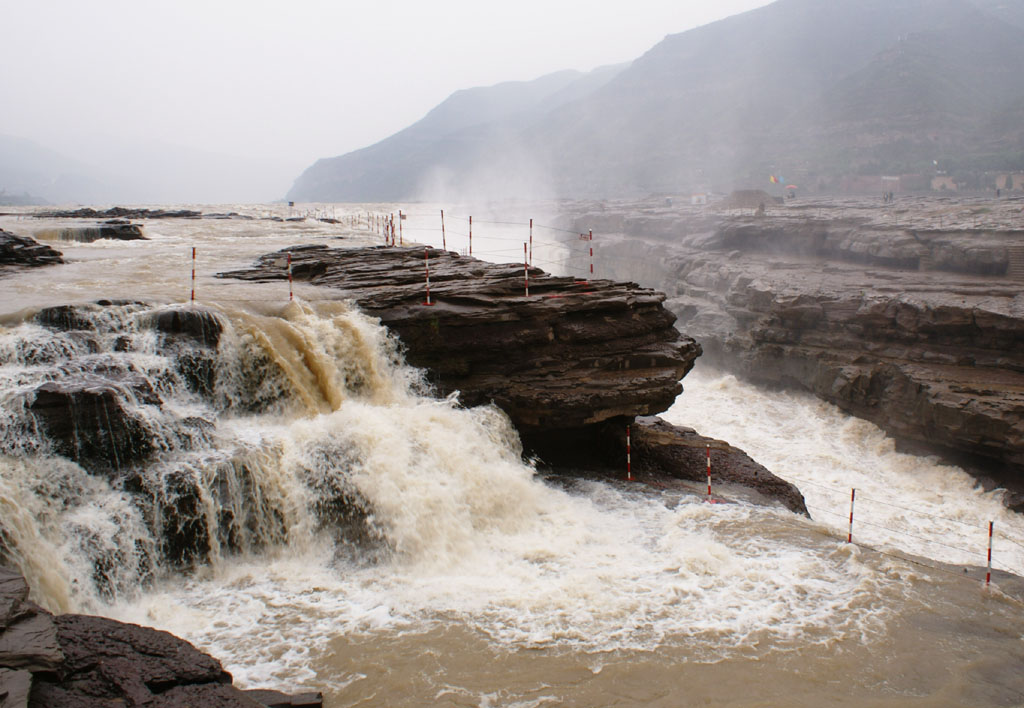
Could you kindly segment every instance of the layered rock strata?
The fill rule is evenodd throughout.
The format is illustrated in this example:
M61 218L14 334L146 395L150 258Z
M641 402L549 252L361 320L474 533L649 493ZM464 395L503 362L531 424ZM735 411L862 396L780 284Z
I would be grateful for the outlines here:
M409 364L426 369L441 395L457 391L466 406L494 402L504 410L524 435L554 428L576 428L610 419L658 413L668 408L682 389L680 382L701 352L698 344L674 328L675 315L663 307L664 294L630 284L604 280L589 282L552 276L537 268L529 268L529 297L525 293L523 264L493 265L438 249L381 247L344 249L310 246L291 249L293 277L340 290L351 297L363 311L376 317L402 340ZM221 275L249 280L275 280L287 277L285 251L263 256L252 269ZM425 270L429 263L431 305L426 304Z
M871 420L910 448L940 454L1010 487L1024 482L1024 273L1018 271L1018 254L1024 254L1024 232L1012 229L1012 214L1003 214L986 228L944 202L937 205L920 204L918 210L863 216L850 206L782 210L759 219L741 215L694 213L696 229L680 229L672 239L652 229L644 238L620 238L598 264L618 277L639 278L670 293L669 305L703 346L710 360L755 382L810 391L857 416ZM1017 507L1024 499L1011 493L1008 504ZM679 224L679 214L661 220Z
M36 267L64 263L61 253L28 237L19 236L4 230L0 229L0 275L15 268L24 267Z

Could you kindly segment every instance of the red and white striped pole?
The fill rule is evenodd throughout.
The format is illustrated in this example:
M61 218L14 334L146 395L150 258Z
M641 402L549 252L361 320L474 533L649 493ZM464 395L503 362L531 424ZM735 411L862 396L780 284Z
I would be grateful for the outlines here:
M469 255L472 256L472 216L469 216Z
M528 269L529 267L528 260L527 247L527 243L524 242L524 273L525 295L527 297L529 297L529 273Z
M711 488L711 465L710 446L708 443L706 446L707 456L706 454L707 466L707 496L710 497L712 493Z
M289 300L292 301L293 299L293 286L292 263L292 253L288 251L287 260L287 265L289 288Z
M404 246L404 240L402 220L403 218L403 214L401 210L399 210L399 242L401 246Z
M852 544L852 535L854 516L855 493L856 491L855 489L851 489L851 500L850 507L849 524L848 537L847 542Z
M191 302L193 302L194 304L195 296L196 264L196 248L194 245L192 248L192 272L191 279L192 283L191 298Z
M447 251L446 244L446 240L444 218L444 210L440 210L441 218L442 240L442 244L443 250Z
M589 253L590 255L590 278L593 279L594 275L593 252L593 247L592 243L593 239L593 233L591 229L588 234L589 238L588 239L590 243Z
M627 473L627 481L633 481L633 478L631 470L631 443L630 426L627 425L626 432L626 451Z
M427 306L432 306L433 304L430 297L429 265L429 252L427 248L424 249L425 261L426 283L426 300L423 304Z
M986 578L985 584L987 588L990 584L992 565L992 552L993 530L994 523L991 520L989 524L988 547L988 554Z
M529 254L528 263L532 266L532 251L533 229L533 218L530 218L529 223Z

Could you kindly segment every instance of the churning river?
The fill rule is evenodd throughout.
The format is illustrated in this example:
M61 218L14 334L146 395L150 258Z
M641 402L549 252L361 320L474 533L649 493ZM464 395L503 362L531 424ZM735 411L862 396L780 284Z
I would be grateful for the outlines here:
M392 207L328 207L340 223L272 221L285 207L230 207L255 219L152 220L145 224L148 241L61 241L75 221L0 216L0 228L41 240L62 251L68 263L0 278L0 538L34 589L34 599L53 610L95 613L170 630L220 658L240 686L322 690L326 706L1024 706L1024 606L1000 574L988 590L966 565L985 565L989 521L995 522L995 567L1024 574L1024 523L958 469L897 452L879 430L812 398L760 390L698 365L666 419L729 441L802 489L814 520L747 503L707 504L701 495L595 481L556 482L542 479L523 461L515 433L501 412L428 396L383 329L329 291L298 283L290 303L287 282L255 284L215 278L214 273L247 266L258 255L301 243L360 244L382 240L349 217ZM187 475L200 488L200 513L214 526L226 507L248 521L230 549L212 536L208 561L187 573L154 562L152 523L114 481L89 475L36 441L22 398L56 367L100 355L150 381L167 405L145 419L159 445L140 476ZM191 394L160 356L142 319L191 297L192 246L196 249L196 303L216 313L226 328L216 351L217 393L210 401ZM39 308L101 300L127 301L97 314L98 353L30 321ZM364 502L370 540L353 545L316 519L328 491L340 489ZM525 226L474 223L475 255L522 253ZM432 211L409 218L404 238L442 245ZM847 544L850 489L857 488L856 543ZM547 252L552 262L582 253L567 241ZM200 418L213 424L198 440L180 422ZM469 227L450 217L447 247ZM258 368L264 390L254 398L248 380ZM223 484L244 468L245 485Z

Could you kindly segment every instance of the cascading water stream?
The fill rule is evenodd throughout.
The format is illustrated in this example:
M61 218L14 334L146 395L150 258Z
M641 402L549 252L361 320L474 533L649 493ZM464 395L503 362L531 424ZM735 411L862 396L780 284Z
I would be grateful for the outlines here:
M23 454L5 458L5 501L32 509L36 527L4 526L10 554L43 592L39 598L55 609L99 610L113 603L138 602L153 582L171 582L179 569L200 566L199 577L219 578L224 566L246 558L318 555L333 544L364 544L342 562L388 600L386 614L408 622L456 612L496 639L516 644L579 643L589 646L654 646L667 635L716 636L718 623L679 622L708 601L734 616L731 645L742 646L748 634L790 635L814 630L839 607L857 606L875 584L851 557L807 556L757 543L739 550L716 540L714 528L743 522L753 511L743 506L714 514L693 499L679 498L655 505L631 492L588 484L571 494L542 484L521 458L518 440L504 415L492 408L461 410L454 401L421 396L416 372L401 364L384 330L343 305L291 303L278 314L235 313L215 316L224 328L213 356L213 386L190 385L185 375L196 359L181 360L174 340L149 328L162 311L136 304L74 309L77 331L57 333L29 321L4 333L7 362L20 386L9 389L6 409L22 408L6 428L7 447ZM76 465L45 444L31 454L14 431L32 427L31 390L40 380L61 381L92 372L89 356L103 361L102 375L136 382L119 390L127 420L139 421L154 451L109 470L92 461ZM866 606L838 622L849 631L865 632L876 620ZM793 597L750 613L743 593ZM743 580L724 604L715 596L727 588L714 578L731 573ZM65 359L76 336L86 340L91 355ZM774 578L779 562L804 581L779 584ZM139 399L138 389L156 393L162 405ZM771 523L794 524L783 511ZM807 613L808 597L818 605Z

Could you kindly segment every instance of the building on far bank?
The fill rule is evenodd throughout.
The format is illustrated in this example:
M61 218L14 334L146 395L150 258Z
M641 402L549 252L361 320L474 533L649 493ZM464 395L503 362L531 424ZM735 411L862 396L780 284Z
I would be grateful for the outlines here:
M1016 174L1001 174L996 176L996 187L1005 191L1024 191L1024 173L1018 173Z
M952 177L948 175L939 175L933 177L931 180L931 189L934 191L957 191L958 188L956 183Z
M897 176L887 176L883 175L880 179L883 192L890 192L897 194L901 192L901 177Z

